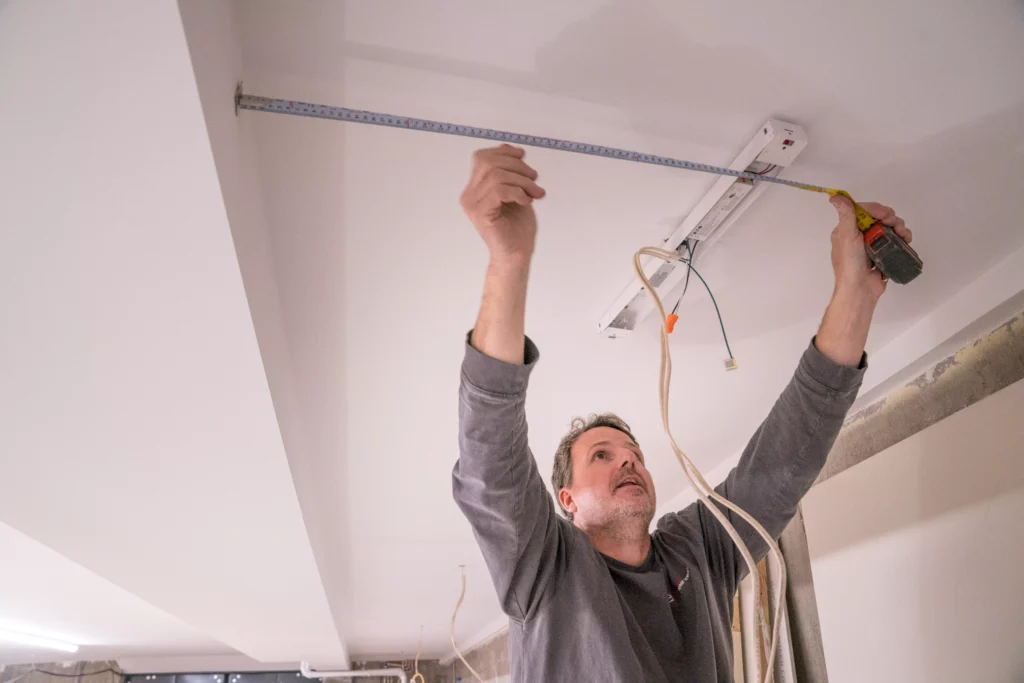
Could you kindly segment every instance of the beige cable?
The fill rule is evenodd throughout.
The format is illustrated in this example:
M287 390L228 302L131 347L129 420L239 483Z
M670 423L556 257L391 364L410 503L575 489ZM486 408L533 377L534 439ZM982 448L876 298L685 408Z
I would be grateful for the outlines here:
M681 257L678 253L654 247L645 247L636 252L633 259L634 271L653 301L661 319L660 339L661 355L659 378L659 398L663 428L669 440L670 445L690 483L699 498L719 522L736 545L748 567L752 579L756 608L760 601L759 574L752 556L736 530L721 510L711 502L712 499L734 512L748 523L766 542L778 566L779 581L777 587L775 603L778 607L773 623L771 645L766 660L765 683L771 679L775 653L777 649L786 579L786 573L780 550L774 540L754 518L710 487L699 471L676 443L670 428L668 408L672 365L667 329L667 317L661 299L643 271L640 258L645 255L671 262L681 261Z
M479 683L485 683L479 673L469 664L456 644L455 629L456 618L458 611L462 604L466 593L466 582L465 565L460 565L462 572L462 587L460 595L452 615L450 629L450 636L453 649L458 657Z
M421 624L417 653L414 662L414 675L411 680L411 683L415 683L418 678L420 683L426 683L424 678L418 668L418 662L422 649L423 629L423 625Z

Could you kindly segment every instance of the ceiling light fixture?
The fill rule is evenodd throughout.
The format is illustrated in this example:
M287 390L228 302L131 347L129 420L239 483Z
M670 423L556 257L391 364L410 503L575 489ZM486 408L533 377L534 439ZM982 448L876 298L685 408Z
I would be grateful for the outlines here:
M721 176L669 237L664 239L660 248L684 254L683 243L688 240L691 247L700 242L702 255L724 233L770 184L779 182L778 174L791 164L808 143L808 137L800 126L771 118L765 123L730 165L729 169L742 172L744 177ZM654 308L641 283L634 278L597 323L599 333L608 338L624 337L631 333ZM641 261L642 268L660 298L666 298L683 280L688 271L687 265L646 256Z
M74 653L78 651L79 647L78 645L55 639L2 628L0 628L0 641L10 642L24 645L56 650L70 653Z

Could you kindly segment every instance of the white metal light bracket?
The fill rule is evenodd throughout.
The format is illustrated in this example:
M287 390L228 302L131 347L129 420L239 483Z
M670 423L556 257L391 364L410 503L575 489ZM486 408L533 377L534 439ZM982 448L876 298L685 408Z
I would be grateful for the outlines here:
M686 240L703 243L702 253L730 227L771 182L760 182L769 179L775 182L779 173L793 162L809 141L801 126L770 118L759 130L729 166L731 170L743 172L743 177L721 176L661 246L666 249L680 251ZM598 322L598 332L612 339L627 335L654 309L639 283L632 280ZM679 284L686 275L687 267L680 263L668 263L659 259L647 258L642 264L651 284L663 298Z

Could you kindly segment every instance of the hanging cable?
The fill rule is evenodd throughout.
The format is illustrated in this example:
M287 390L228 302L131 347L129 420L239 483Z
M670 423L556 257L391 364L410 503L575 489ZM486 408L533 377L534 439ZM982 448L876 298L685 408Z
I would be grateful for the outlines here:
M110 673L114 673L123 677L123 672L115 668L109 666L98 670L85 672L74 674L64 673L45 670L36 668L33 664L29 673L38 673L49 676L61 678L75 678L88 677Z
M693 263L695 258L696 247L691 248L690 242L689 238L683 242L683 244L687 250L689 257L688 261L682 261L687 264L688 268L683 290L672 311L673 315L677 314L679 308L682 300L688 290L688 286Z
M782 610L782 599L785 591L786 573L780 550L775 541L753 517L710 487L699 471L676 443L671 431L668 411L672 364L668 336L667 316L661 299L645 274L640 261L641 256L649 256L671 262L680 260L680 255L676 252L653 247L643 247L634 254L633 263L635 273L652 299L661 319L660 342L659 400L662 424L672 450L699 499L723 527L738 549L748 568L753 584L755 606L759 604L760 581L756 564L748 548L724 513L712 500L732 511L749 524L765 541L778 566L779 581L774 602L780 607L776 610L773 626L771 644L766 660L765 683L771 679L775 654L777 649Z
M679 259L687 264L688 268L683 290L671 312L666 319L666 330L670 335L673 331L675 325L679 318L677 313L680 306L681 302L687 291L690 277L691 265L694 259L694 255L695 249L691 248L690 239L685 239L683 244L689 255L689 260Z
M684 259L677 259L681 262L687 264L688 268L699 278L709 295L715 308L723 338L729 357L727 362L732 361L735 365L735 358L731 350L726 333L724 323L716 300L708 284L700 274L689 262Z
M460 565L462 572L462 585L461 592L452 615L450 629L450 636L453 649L458 657L479 683L486 683L480 675L468 662L463 655L456 643L455 628L457 613L463 602L466 591L466 582L465 565Z
M424 678L418 668L418 662L422 650L423 626L421 623L417 653L414 662L414 674L411 680L414 683L419 679L419 683L426 683Z

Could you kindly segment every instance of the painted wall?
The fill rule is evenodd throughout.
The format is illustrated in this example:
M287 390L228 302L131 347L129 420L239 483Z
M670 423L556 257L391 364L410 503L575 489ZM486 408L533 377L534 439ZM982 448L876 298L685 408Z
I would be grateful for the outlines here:
M1024 673L1024 632L1020 627L1024 610L1024 587L1019 580L1024 559L1024 422L1024 382L1018 382L936 424L811 490L803 503L829 676L833 683L864 680L937 683L962 680L1019 681Z

